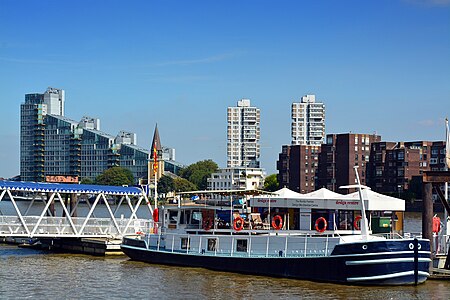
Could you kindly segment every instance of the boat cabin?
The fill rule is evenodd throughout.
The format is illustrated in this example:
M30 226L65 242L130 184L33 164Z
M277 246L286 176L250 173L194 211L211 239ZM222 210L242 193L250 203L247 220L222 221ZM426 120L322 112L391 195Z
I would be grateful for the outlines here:
M359 221L361 217L361 204L358 192L345 195L333 192L324 188L308 194L302 194L294 192L286 188L284 188L271 195L256 196L250 199L250 205L253 213L261 213L263 220L272 220L277 215L281 216L284 226L282 228L292 230L316 230L320 232L327 230L332 230L340 232L360 230ZM372 233L386 233L397 232L402 234L403 226L403 213L405 209L405 204L404 200L387 196L374 192L365 187L362 192L368 219Z

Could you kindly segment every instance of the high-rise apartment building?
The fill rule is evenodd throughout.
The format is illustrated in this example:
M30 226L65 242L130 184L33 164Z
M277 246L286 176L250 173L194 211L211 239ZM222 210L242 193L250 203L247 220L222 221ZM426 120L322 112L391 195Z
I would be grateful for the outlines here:
M69 119L63 116L53 115L47 115L44 120L45 120L44 142L45 146L44 157L44 175L80 175L81 169L81 139L82 129L79 128L78 122Z
M291 131L292 141L292 145L315 145L319 146L324 143L325 135L325 104L318 102L316 102L315 95L306 95L301 98L301 101L292 103L292 109L291 113L292 117L292 126Z
M228 107L227 114L227 119L228 123L227 130L227 167L242 167L259 168L260 164L259 160L260 154L260 109L250 105L250 99L242 99L237 102L237 107Z
M49 87L44 94L33 93L35 94L25 94L25 103L21 103L20 144L20 169L21 179L27 181L41 181L44 179L45 143L45 128L44 119L47 114L62 116L64 115L64 104L65 98L63 90L52 88Z
M380 142L381 136L373 134L364 134L347 133L343 134L330 134L326 136L326 143L322 145L319 160L319 170L318 175L317 188L323 187L338 192L340 186L357 184L357 180L354 168L356 165L360 179L362 185L366 185L366 168L369 160L371 144L375 142Z
M62 175L67 176L76 176L80 179L89 179L93 180L107 169L114 166L121 166L130 169L137 183L142 178L147 178L147 174L149 151L136 146L136 134L122 131L115 137L100 131L100 119L85 117L79 122L64 117L64 90L49 88L44 94L25 94L25 103L21 104L21 145L20 149L21 167L21 181L45 181L46 176Z

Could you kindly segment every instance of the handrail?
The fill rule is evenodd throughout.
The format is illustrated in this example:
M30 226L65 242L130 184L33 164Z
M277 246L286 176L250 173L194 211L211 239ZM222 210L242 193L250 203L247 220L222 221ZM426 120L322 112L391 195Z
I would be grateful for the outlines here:
M165 241L171 241L171 245L166 243L165 251L174 252L183 252L187 254L199 253L216 256L222 254L233 256L240 256L245 255L249 257L255 255L269 257L275 256L286 257L291 255L305 257L312 256L325 256L329 254L332 235L323 235L318 239L309 235L298 236L298 241L295 237L287 235L283 236L275 235L256 236L250 235L216 235L212 234L207 236L194 234L174 232L165 234ZM147 237L153 236L153 248L154 246L158 237L158 246L157 250L164 251L164 248L160 249L161 234L159 232L158 236L149 234ZM247 240L247 246L245 250L241 249L236 249L237 243L241 239ZM203 249L208 249L208 238L215 239L214 248L203 252ZM174 245L181 239L187 239L182 244L186 243L186 249L181 245ZM261 241L253 243L255 238L257 239L266 238L266 242L262 245ZM221 248L222 240L226 240L225 248ZM338 237L334 237L337 244ZM256 249L255 245L260 245Z

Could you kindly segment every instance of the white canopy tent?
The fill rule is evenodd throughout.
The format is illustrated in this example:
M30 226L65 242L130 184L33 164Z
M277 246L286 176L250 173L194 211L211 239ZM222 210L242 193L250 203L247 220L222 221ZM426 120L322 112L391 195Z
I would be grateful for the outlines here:
M363 198L365 201L367 211L405 211L405 200L397 198L384 195L373 191L369 189L363 189L362 192ZM344 196L348 199L359 201L359 193L355 192Z
M286 188L274 192L274 195L261 195L250 198L250 207L290 208L317 209L350 210L360 210L361 206L358 192L346 195L336 193L325 188L320 189L311 193L303 194L297 193ZM397 198L383 195L366 188L362 190L366 209L370 211L405 211L405 201Z

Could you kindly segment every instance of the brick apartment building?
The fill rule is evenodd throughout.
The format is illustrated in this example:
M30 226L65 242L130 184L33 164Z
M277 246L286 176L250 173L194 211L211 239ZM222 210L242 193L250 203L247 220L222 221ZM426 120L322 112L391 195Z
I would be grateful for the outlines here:
M357 182L353 167L357 165L361 184L371 187L374 191L404 197L406 193L414 194L414 197L420 198L422 187L422 175L425 170L445 170L445 142L441 141L381 142L381 137L377 135L349 133L343 134L330 134L326 136L326 143L320 146L292 145L283 146L277 164L279 187L287 187L292 190L302 193L310 192L324 187L330 190L342 193L347 191L338 189L340 186L353 184Z
M369 161L370 151L370 147L372 143L381 141L381 136L372 134L343 133L345 134L329 134L326 138L326 144L322 145L319 157L319 165L316 189L324 187L330 190L338 192L345 193L345 190L339 190L340 186L358 183L354 169L354 166L358 166L358 173L362 184L366 186L366 166Z
M372 144L371 148L370 159L367 169L368 185L374 190L381 193L402 194L408 190L420 195L421 191L421 179L423 171L432 170L444 170L445 142L417 141L412 142L380 142Z
M307 193L316 190L316 173L318 169L318 159L320 151L320 146L296 145L282 145L282 151L279 155L279 160L277 161L278 181L281 187L286 187L294 191L302 193Z

